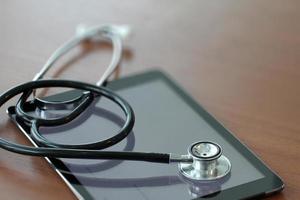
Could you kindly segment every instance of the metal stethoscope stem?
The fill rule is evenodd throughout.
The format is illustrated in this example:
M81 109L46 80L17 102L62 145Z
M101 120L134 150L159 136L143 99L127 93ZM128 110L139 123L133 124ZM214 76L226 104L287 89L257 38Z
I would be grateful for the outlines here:
M58 60L72 49L82 42L86 40L99 39L106 39L112 41L113 48L112 57L110 63L105 71L101 77L96 84L97 86L101 86L114 71L118 65L120 61L122 53L122 42L121 40L125 38L129 35L130 31L130 27L125 25L122 26L106 25L90 27L88 28L82 25L77 27L75 36L66 42L56 50L54 52L49 58L46 62L42 68L34 77L32 81L36 81L37 80L42 79L47 72L55 63Z
M52 54L38 73L37 72L32 81L41 80L48 71L58 60L72 49L78 45L82 42L88 40L109 40L112 44L113 49L111 61L100 78L95 85L102 86L114 72L117 68L122 56L122 42L130 33L130 27L126 25L104 25L89 27L82 25L77 26L76 35L62 45L56 50ZM72 109L77 106L79 101L85 101L89 98L89 94L86 93L76 98L67 101L61 102L55 102L47 101L36 96L36 90L33 90L32 93L35 100L35 104L42 110L40 111L55 109ZM29 96L29 91L26 95Z

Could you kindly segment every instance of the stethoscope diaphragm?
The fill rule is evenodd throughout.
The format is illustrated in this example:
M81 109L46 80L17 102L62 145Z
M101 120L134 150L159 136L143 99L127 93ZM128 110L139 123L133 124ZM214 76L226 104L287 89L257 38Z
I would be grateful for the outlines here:
M188 149L188 157L192 158L192 162L180 162L178 166L179 166L179 170L182 175L189 179L193 180L206 181L219 179L226 176L230 172L231 168L231 164L228 158L222 155L222 148L218 144L211 142L204 141L200 141L192 144Z

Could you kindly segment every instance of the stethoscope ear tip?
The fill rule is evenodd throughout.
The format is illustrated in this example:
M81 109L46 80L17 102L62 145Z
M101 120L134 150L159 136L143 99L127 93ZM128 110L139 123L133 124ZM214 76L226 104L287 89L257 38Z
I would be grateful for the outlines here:
M126 24L122 25L113 25L113 29L114 33L119 35L119 37L123 40L128 39L132 34L132 27L129 25L125 25Z
M81 36L85 34L86 33L87 27L85 24L78 24L76 28L76 36Z

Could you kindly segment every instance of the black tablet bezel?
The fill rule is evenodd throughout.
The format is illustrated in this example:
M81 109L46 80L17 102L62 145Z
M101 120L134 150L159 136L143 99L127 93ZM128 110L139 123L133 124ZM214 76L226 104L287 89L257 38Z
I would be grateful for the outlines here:
M254 166L264 175L264 178L248 183L224 190L217 194L209 198L197 198L200 199L235 199L256 198L280 191L284 188L284 182L272 171L250 150L242 143L228 130L210 114L189 95L164 73L157 70L147 72L127 77L110 82L107 87L117 91L135 85L142 84L159 79L165 82L169 86L189 105L227 141L232 145ZM90 195L75 177L70 173L62 174L85 199L93 199ZM20 120L15 118L14 107L10 107L7 112L26 136L31 137L26 134L30 132L30 128ZM65 171L69 171L67 167L58 159L49 159L51 162L54 168L62 169ZM57 100L65 95L66 93L55 94Z

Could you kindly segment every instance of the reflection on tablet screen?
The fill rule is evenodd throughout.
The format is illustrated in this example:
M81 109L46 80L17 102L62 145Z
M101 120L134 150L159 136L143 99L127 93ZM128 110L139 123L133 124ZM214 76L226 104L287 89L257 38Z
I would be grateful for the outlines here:
M195 141L204 140L214 141L222 146L224 154L228 157L232 165L231 174L226 178L210 184L204 183L191 183L179 175L177 165L171 165L131 161L110 161L62 159L64 163L85 189L95 199L129 199L189 199L207 195L263 178L263 174L258 170L230 144L196 112L169 86L157 78L156 80L120 90L117 92L131 104L135 112L136 118L135 127L129 137L113 147L106 150L158 152L185 154L188 146ZM106 139L117 132L125 119L120 109L105 99L101 98L77 119L69 124L53 128L42 128L41 132L50 140L63 143L80 144Z

